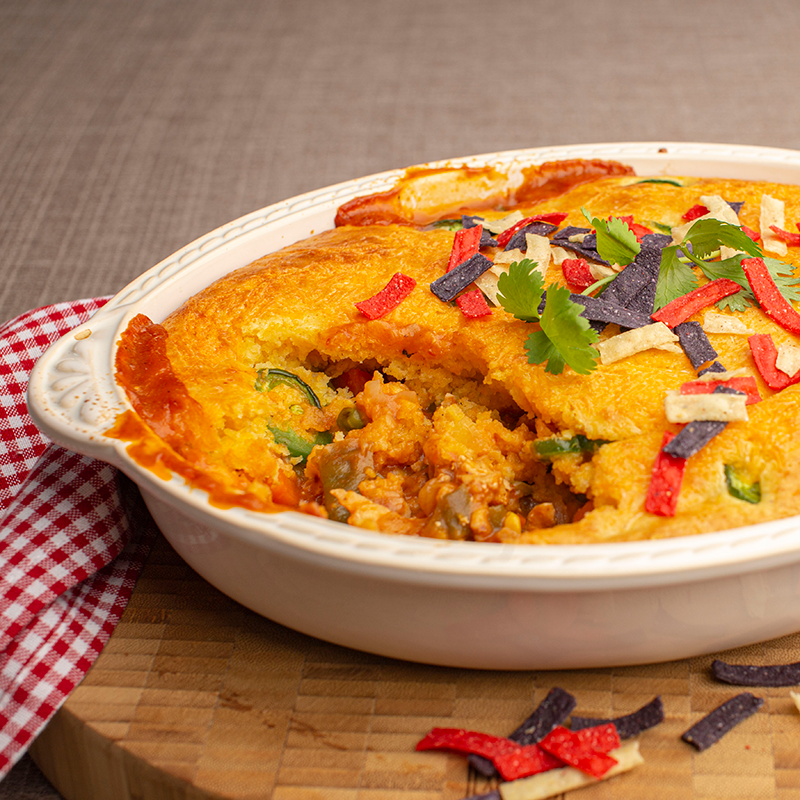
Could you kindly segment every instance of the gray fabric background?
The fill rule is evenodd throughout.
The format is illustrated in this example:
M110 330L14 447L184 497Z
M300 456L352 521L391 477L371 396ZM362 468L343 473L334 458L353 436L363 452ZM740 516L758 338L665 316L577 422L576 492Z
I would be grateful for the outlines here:
M295 194L359 176L436 159L516 148L582 142L671 140L725 142L800 148L800 5L792 0L674 0L287 0L0 0L0 321L41 304L114 293L139 274L201 234L243 214ZM58 799L27 757L0 786L0 800Z

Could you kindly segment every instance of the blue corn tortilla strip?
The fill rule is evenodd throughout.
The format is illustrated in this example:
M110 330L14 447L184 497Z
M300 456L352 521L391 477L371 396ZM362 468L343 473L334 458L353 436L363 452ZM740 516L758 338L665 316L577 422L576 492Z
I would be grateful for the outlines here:
M723 682L736 685L749 686L778 687L800 685L800 662L781 665L758 666L754 665L736 665L727 663L720 660L714 660L711 667L714 677Z
M600 719L576 716L572 715L570 727L573 731L608 723L614 723L620 739L630 738L661 723L664 719L663 703L659 695L647 704L631 714L614 718Z
M559 687L554 687L531 714L508 738L523 746L536 743L542 739L556 727L564 721L575 707L577 702L574 696ZM478 772L488 778L498 777L498 773L490 760L474 754L469 756L469 764Z
M640 251L632 262L624 268L602 293L603 299L638 313L650 316L653 312L661 260L662 247L646 245L643 243Z
M687 424L663 449L671 455L686 459L697 453L727 426L727 422L713 421L695 421Z
M642 236L641 245L649 249L658 249L660 252L665 247L671 245L672 241L672 237L669 235L661 233L653 233Z
M727 371L723 364L722 365L719 361L715 361L707 367L703 369L698 372L698 376L701 376L707 373L714 373L725 372Z
M652 323L652 319L647 315L633 311L606 300L604 296L596 297L571 293L570 298L573 302L584 305L584 310L580 315L593 322L614 323L623 328L631 329L645 326Z
M492 237L491 233L487 229L483 228L481 234L481 238L479 244L479 248L490 247L497 247L498 243L496 239Z
M568 226L560 230L552 237L552 244L562 247L573 252L581 257L587 258L593 261L610 266L608 262L602 259L596 249L596 235L591 233L589 228L581 228L573 226ZM578 234L587 234L583 242L570 242L569 237ZM590 242L594 241L594 246L592 247L585 244L587 238Z
M663 449L667 454L686 459L700 451L707 443L724 430L728 423L717 421L698 421L688 423ZM740 394L745 394L728 386L718 386L713 393Z
M501 796L498 790L489 791L491 792L475 795L471 795L463 800L501 800Z
M681 739L695 747L698 751L703 751L718 741L735 726L757 712L763 704L764 700L749 693L742 693L724 703L683 733Z
M577 704L575 697L559 687L554 687L529 717L508 737L524 746L538 742L568 717Z
M718 354L710 342L700 323L695 321L686 321L674 327L673 332L678 335L680 345L689 359L694 369L698 369L704 364L717 358Z
M461 220L462 224L462 228L466 229L475 227L483 224L484 219L478 216L462 215ZM496 247L498 243L487 229L483 228L481 232L481 237L479 245L480 248L487 247Z
M491 268L494 263L483 255L478 253L460 264L449 272L438 278L429 285L431 290L442 302L450 302L464 289L479 277Z
M735 213L736 213L738 217L744 204L744 201L730 201L726 200L727 204L733 209Z
M571 236L579 234L590 234L592 229L568 225L557 232L553 238L554 241L558 240L569 239Z
M527 250L527 244L526 235L531 234L547 236L558 228L557 226L543 221L536 221L520 229L514 233L504 249L506 252L514 249Z

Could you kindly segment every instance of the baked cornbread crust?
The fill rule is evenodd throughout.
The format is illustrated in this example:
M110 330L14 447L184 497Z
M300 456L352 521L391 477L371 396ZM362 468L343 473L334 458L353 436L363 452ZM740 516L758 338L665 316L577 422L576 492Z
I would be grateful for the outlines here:
M568 367L558 375L528 361L525 344L532 327L494 305L490 316L469 318L430 292L429 285L447 270L454 232L402 224L343 225L268 255L221 280L188 301L163 323L164 367L192 400L191 434L160 435L180 458L250 497L361 526L385 532L493 541L579 543L675 536L728 528L800 513L798 385L772 392L755 369L746 334L708 335L726 369L755 377L763 401L748 407L748 421L732 422L688 461L676 513L665 517L644 511L645 498L664 433L681 428L665 419L664 397L698 375L683 351L649 349L580 376ZM600 219L625 215L644 225L680 226L684 213L709 195L742 202L739 223L759 232L762 195L784 200L786 220L800 220L800 188L730 180L680 178L681 187L625 175L594 180L519 210L523 213L569 212L561 226L587 226L581 207ZM382 319L367 319L354 305L382 289L398 271L417 282L410 296ZM604 443L592 451L544 459L537 454L536 441L579 435ZM796 339L755 306L734 315L753 333L770 333L777 345ZM320 400L319 409L289 380L266 389L258 383L268 369L286 370L304 382ZM288 430L309 442L322 431L332 442L315 447L307 458L291 454L279 432ZM746 502L727 491L726 466L760 489L760 502ZM134 408L147 423L158 398L156 389L150 399L131 392ZM565 285L562 268L551 261L544 284ZM364 426L351 430L341 424L342 414L355 408ZM778 257L765 246L765 254L797 266L798 247ZM121 382L129 388L138 369L132 356ZM601 342L619 334L616 324L600 333ZM507 210L479 212L486 218L503 218ZM711 307L690 317L702 324Z

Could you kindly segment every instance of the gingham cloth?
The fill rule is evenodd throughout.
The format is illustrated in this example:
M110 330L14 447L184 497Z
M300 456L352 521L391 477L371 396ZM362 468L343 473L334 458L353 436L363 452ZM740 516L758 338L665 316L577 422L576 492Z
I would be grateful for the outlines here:
M0 327L0 780L8 772L83 677L107 641L125 607L157 531L134 485L115 469L99 461L72 453L46 439L36 428L28 414L25 399L29 373L37 359L51 343L88 318L108 300L99 298L54 305L30 311Z

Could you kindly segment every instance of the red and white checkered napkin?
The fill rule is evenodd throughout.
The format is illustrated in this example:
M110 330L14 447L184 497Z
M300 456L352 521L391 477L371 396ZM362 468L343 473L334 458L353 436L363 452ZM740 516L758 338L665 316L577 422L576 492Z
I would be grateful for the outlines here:
M157 531L134 485L113 467L55 445L39 433L28 414L25 399L29 373L38 357L59 337L86 320L107 301L103 298L54 305L30 311L0 327L0 780L6 774L84 676L107 641L125 607Z

